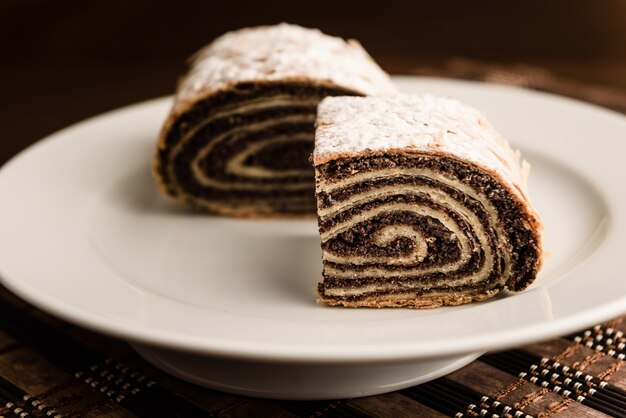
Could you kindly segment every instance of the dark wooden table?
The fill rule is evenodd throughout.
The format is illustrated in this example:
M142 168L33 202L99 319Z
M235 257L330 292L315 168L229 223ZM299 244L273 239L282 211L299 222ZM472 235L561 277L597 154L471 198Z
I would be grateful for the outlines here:
M467 416L507 416L503 411L505 407L511 408L508 416L514 416L517 410L532 416L556 418L626 416L626 363L623 359L626 328L626 321L621 318L577 334L500 353L483 356L469 365L443 378L415 387L383 395L335 401L296 402L263 400L232 395L191 385L169 376L150 366L133 352L127 344L60 321L24 303L0 287L0 416L15 417L27 412L32 417L202 417L206 416L225 417L393 417L410 416L430 418L454 416L457 411ZM588 389L601 386L584 381L587 375L608 383L606 388L591 396ZM565 374L562 366L554 366L553 360L572 369ZM542 367L539 360L545 356L551 361ZM575 400L581 394L588 398L581 404ZM562 382L569 376L573 379L569 385ZM584 374L574 379L575 370Z
M342 3L320 0L311 4L243 1L217 5L209 2L90 1L4 1L0 6L0 42L4 43L0 71L3 80L0 101L3 135L0 145L0 164L41 137L83 118L130 103L171 93L186 56L222 31L248 25L285 20L323 28L326 32L359 38L389 72L456 77L511 84L580 98L626 113L626 3L620 0L531 2L410 2L388 1L374 9L355 2ZM577 417L626 416L626 368L624 363L626 322L620 318L581 333L482 358L441 380L387 395L337 401L301 402L268 401L229 395L191 385L161 373L140 359L124 342L93 333L48 316L0 288L0 416L175 417L216 416L225 417L250 416L295 417L395 416L444 417L457 410L468 416L503 414L504 405L534 416ZM587 393L587 385L563 382L569 373L551 363L534 370L538 373L550 366L546 382L533 379L530 366L538 360L532 356L547 357L611 385L584 405L575 401L576 396Z

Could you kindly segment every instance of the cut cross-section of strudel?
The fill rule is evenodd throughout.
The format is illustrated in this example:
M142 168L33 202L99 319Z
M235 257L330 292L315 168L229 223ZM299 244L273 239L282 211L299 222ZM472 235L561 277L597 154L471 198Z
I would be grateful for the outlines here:
M154 172L161 189L169 195L213 213L236 216L265 216L291 214L315 214L314 174L310 159L313 147L316 106L323 97L341 95L385 95L395 91L389 78L357 42L324 35L320 31L287 24L240 29L221 36L194 56L189 70L179 85L173 108L163 128L154 162Z
M529 167L478 111L452 99L430 96L399 95L387 98L342 97L327 98L319 104L314 155L318 212L323 258L323 280L319 285L320 300L328 304L352 307L400 307L429 308L484 300L504 289L521 291L534 280L542 262L542 222L530 202L525 184Z

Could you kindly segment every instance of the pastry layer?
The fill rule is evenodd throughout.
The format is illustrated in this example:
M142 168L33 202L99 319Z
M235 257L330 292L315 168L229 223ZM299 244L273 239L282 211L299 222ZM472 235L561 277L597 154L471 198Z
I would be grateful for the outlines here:
M237 215L306 214L315 213L314 174L310 161L313 146L316 105L324 96L355 94L346 90L315 85L290 83L250 83L209 97L194 104L188 111L177 117L168 129L155 161L155 172L164 190L170 195L212 212Z
M533 281L541 264L540 239L535 227L537 220L515 193L484 169L449 156L399 151L390 153L336 159L316 166L318 213L323 255L323 280L318 289L323 302L333 305L356 306L392 306L431 307L485 299L504 289L521 290Z

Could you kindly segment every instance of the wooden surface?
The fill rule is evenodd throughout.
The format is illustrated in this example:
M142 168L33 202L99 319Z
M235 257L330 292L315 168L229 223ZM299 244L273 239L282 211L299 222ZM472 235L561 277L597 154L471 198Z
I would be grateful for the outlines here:
M469 417L476 416L495 401L531 416L560 418L626 416L626 409L617 402L610 402L614 407L608 415L600 411L607 406L585 406L566 396L555 393L554 385L547 389L517 376L517 372L528 371L531 364L512 370L504 370L489 357L483 357L446 377L427 384L388 394L355 399L307 402L262 400L226 394L188 384L167 375L150 366L135 354L126 343L90 332L55 319L21 302L5 290L0 287L0 416L10 417L10 411L25 411L32 417L175 417L390 417L413 416L427 418L453 417L455 411ZM589 335L578 333L583 339L577 344L572 336L523 347L525 353L557 359L564 365L601 378L613 388L626 389L626 363L610 351L626 340L615 336L614 332L626 332L626 321L622 318L588 331ZM9 406L5 406L4 389L12 384L22 395ZM596 341L598 335L606 335L611 331L614 344ZM509 351L498 355L508 364L514 360ZM442 395L438 386L443 384L454 388ZM493 409L482 416L495 418ZM466 390L473 391L469 398L462 399ZM500 413L501 417L514 416Z

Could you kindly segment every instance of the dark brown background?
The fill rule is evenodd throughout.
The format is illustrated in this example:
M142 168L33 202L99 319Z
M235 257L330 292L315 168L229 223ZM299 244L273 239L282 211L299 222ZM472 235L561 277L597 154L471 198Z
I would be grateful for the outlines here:
M169 1L1 0L0 5L0 56L2 135L0 143L0 164L20 150L45 135L88 116L134 102L171 93L177 76L182 72L185 58L216 36L228 30L244 26L287 21L320 28L329 34L358 38L384 68L393 73L412 73L417 67L441 65L448 58L458 56L498 63L523 63L545 67L565 77L626 88L626 0L576 0L405 1L379 0L376 7L364 7L365 2L317 1Z

